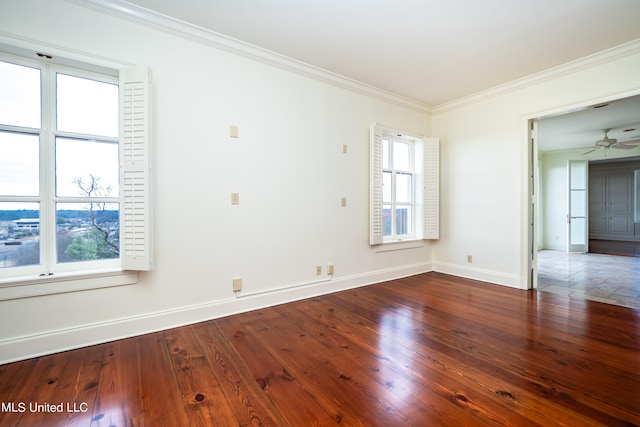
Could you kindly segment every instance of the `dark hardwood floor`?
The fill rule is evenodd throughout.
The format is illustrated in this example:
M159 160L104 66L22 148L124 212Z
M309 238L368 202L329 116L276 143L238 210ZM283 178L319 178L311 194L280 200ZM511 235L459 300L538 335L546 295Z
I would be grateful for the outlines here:
M600 240L593 239L589 239L589 252L594 253L625 256L640 257L640 242L626 241Z
M640 426L640 310L534 291L522 291L436 273L429 273L110 343L0 366L1 426L215 426L261 425L280 426L457 426L494 425L525 426ZM51 412L44 409L44 404L61 405L62 412Z

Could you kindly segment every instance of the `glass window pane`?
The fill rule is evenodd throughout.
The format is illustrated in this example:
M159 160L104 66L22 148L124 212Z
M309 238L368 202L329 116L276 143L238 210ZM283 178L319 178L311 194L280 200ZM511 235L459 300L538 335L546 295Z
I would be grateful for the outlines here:
M0 204L0 268L7 268L34 265L40 264L40 238L39 207L39 203L11 203L5 202Z
M383 236L390 236L392 233L392 209L390 205L384 205L383 208Z
M385 169L390 169L389 164L389 140L385 139L383 139L383 146L382 144L383 151L383 155L382 168Z
M569 244L574 245L585 245L587 241L587 237L585 232L586 228L586 218L572 218L570 225L570 240Z
M396 173L396 202L412 202L412 174Z
M383 172L383 202L391 202L392 200L392 176L391 172Z
M0 132L0 195L7 196L39 196L39 138L35 135L22 134L6 132Z
M9 125L39 128L41 123L40 108L41 103L40 88L40 70L34 68L16 65L5 62L0 62L0 123Z
M406 235L412 233L412 224L411 207L396 207L396 235Z
M410 171L410 152L409 145L410 144L398 141L393 141L393 169L398 170Z
M118 144L74 139L56 138L56 195L60 197L72 197L76 196L89 197L118 197L119 189Z
M57 130L113 137L118 137L118 85L100 82L93 80L75 77L57 73Z
M57 203L56 209L57 249L57 259L59 263L119 258L119 205L115 203L85 203L81 204Z
M587 197L587 192L580 190L570 190L570 215L573 217L587 217L587 206L588 202Z
M588 167L586 161L569 161L570 177L570 189L581 189L583 190L587 188L587 183Z

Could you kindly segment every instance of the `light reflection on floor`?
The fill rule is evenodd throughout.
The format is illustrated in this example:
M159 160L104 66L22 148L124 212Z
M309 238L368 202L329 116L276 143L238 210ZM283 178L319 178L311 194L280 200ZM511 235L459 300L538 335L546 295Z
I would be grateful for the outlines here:
M377 366L382 378L385 378L385 393L390 401L404 401L415 394L413 382L407 380L398 369L414 371L414 355L419 354L419 349L415 348L416 339L414 330L417 326L413 326L413 311L406 307L401 307L390 310L382 316L380 329L379 352L383 359ZM384 363L386 358L390 363Z

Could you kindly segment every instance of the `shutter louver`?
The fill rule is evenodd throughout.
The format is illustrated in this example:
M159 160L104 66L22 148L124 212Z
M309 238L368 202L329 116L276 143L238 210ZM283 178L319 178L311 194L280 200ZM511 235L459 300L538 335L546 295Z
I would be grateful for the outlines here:
M383 243L383 192L382 155L382 139L383 129L374 123L371 127L370 136L370 245L378 245Z
M439 138L425 138L423 141L424 153L423 178L423 239L439 239Z
M120 165L121 201L120 216L121 252L122 268L126 270L148 271L152 269L151 166L151 108L150 77L148 68L141 66L120 70Z

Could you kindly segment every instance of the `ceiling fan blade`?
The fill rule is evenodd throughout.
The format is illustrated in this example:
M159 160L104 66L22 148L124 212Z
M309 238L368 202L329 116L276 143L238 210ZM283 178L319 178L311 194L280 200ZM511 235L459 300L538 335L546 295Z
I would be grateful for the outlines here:
M619 141L618 143L629 145L630 144L639 144L640 142L640 138L636 139L635 139L623 141Z
M591 153L597 150L595 149L591 149L593 150L590 150L586 152L582 153L582 155L586 155Z
M617 144L613 144L610 148L621 149L633 149L638 147L631 145L627 145L623 143L615 143Z

